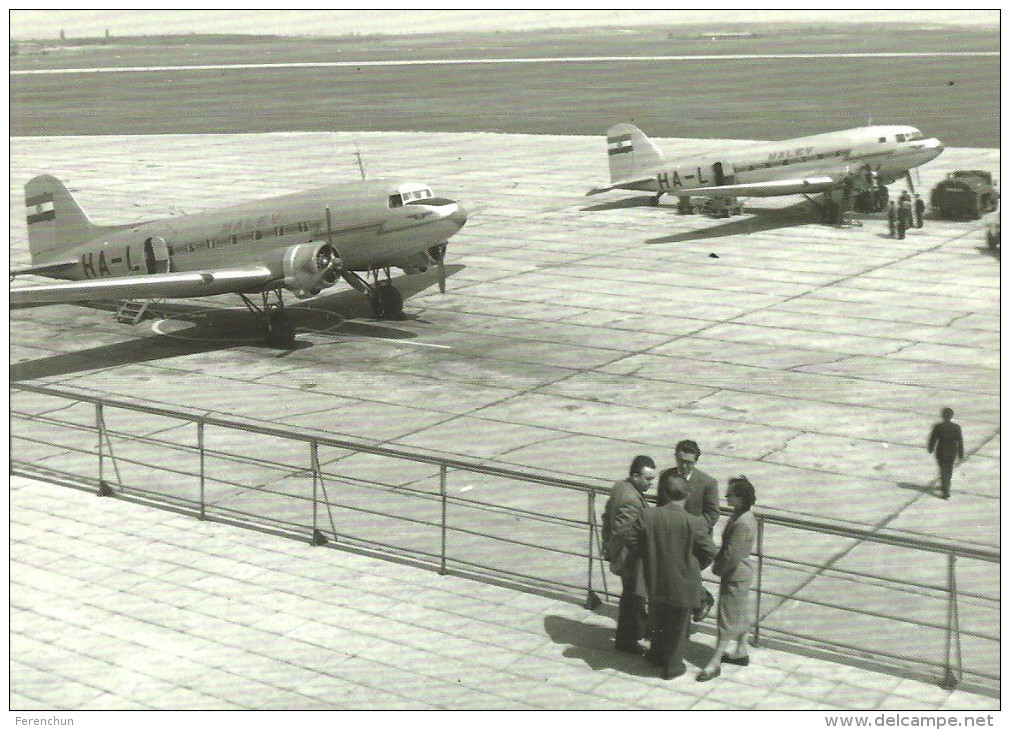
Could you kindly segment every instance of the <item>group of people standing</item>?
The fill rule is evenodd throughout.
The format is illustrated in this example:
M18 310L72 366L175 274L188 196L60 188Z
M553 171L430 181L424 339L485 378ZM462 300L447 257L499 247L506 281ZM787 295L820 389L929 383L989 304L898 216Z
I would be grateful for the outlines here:
M894 201L889 201L887 211L889 231L889 236L904 239L906 230L912 227L922 228L925 209L925 204L920 195L915 193L914 203L910 194L907 190L902 192L896 206Z
M622 581L615 646L618 651L642 655L659 669L665 680L685 674L684 651L691 623L703 620L716 602L702 584L701 571L709 566L720 581L717 613L719 634L713 657L695 679L705 682L720 675L722 661L743 666L750 664L746 640L750 625L748 596L753 573L751 558L757 531L756 521L750 510L756 499L754 487L743 475L729 480L725 499L734 512L722 530L721 545L717 548L711 536L720 514L717 480L695 468L701 452L695 440L680 441L675 448L676 466L659 473L656 506L651 508L644 497L658 474L653 458L641 454L632 461L627 478L614 484L603 515L603 548L611 569ZM648 651L639 641L650 636Z

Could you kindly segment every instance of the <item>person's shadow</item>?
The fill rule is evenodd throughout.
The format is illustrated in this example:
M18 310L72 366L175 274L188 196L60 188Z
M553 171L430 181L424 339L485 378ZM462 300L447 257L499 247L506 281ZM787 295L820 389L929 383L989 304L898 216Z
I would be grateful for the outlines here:
M612 627L579 621L561 616L550 615L544 618L544 628L554 643L569 645L563 652L564 657L581 659L593 670L608 668L617 669L636 676L658 676L659 670L642 657L636 657L616 651L613 643L614 631ZM714 648L697 642L689 638L684 653L684 662L700 669L705 666L712 656Z

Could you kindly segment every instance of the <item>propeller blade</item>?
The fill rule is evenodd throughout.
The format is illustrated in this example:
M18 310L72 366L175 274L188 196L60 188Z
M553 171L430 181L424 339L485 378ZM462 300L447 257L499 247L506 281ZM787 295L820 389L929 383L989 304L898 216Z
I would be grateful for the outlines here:
M446 291L446 277L444 260L444 256L439 258L437 262L438 284L440 293L444 294Z
M910 170L906 170L905 177L906 175L906 181L910 192L914 193L915 189L913 184L911 175Z

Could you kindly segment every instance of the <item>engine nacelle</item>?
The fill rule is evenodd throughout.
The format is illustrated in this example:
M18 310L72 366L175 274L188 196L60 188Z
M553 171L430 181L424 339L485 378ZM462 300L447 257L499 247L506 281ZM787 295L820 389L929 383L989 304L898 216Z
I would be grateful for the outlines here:
M289 247L284 253L283 263L284 286L300 298L315 296L323 289L333 285L339 276L340 260L336 250L329 244L306 243Z
M414 274L426 272L432 263L425 252L418 252L405 259L399 261L396 265L408 274Z
M396 265L408 274L422 273L428 270L431 266L439 263L444 257L446 249L446 244L440 244L414 254L409 257L400 261Z

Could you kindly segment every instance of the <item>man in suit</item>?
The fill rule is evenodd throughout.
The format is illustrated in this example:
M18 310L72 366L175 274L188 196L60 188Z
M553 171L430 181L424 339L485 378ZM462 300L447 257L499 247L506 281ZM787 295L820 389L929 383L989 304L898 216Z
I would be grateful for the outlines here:
M925 210L925 204L920 195L916 194L914 197L914 205L915 227L921 229L923 226L923 221Z
M941 412L942 421L934 425L928 441L928 452L934 453L939 466L942 498L949 500L952 472L955 461L963 461L963 440L961 427L952 421L954 411L948 407L944 407Z
M719 517L719 494L717 480L705 473L695 468L701 452L697 442L693 440L681 440L675 448L676 474L688 482L688 493L684 508L691 514L703 517L708 525L710 534Z
M647 655L649 661L660 668L664 679L673 679L685 673L686 669L683 658L691 614L701 588L700 571L711 563L717 551L704 518L689 514L685 508L687 496L686 483L682 478L674 477L667 481L660 493L657 507L643 510L639 521L638 536L653 622L652 645Z
M700 457L700 447L695 440L682 440L677 444L675 451L676 467L665 470L660 474L659 481L660 486L674 476L680 477L687 481L687 498L685 502L685 510L690 514L703 517L708 526L710 536L719 517L719 494L717 480L694 467ZM699 594L699 601L694 611L693 620L698 623L706 618L715 602L714 597L707 589L702 588Z
M611 563L611 571L621 576L622 592L620 596L615 646L618 651L636 654L644 653L644 648L639 642L646 634L647 627L646 594L641 560L635 542L638 517L647 505L644 496L655 478L656 470L654 459L645 455L638 455L631 464L628 478L614 484L603 514L602 537L606 559Z

